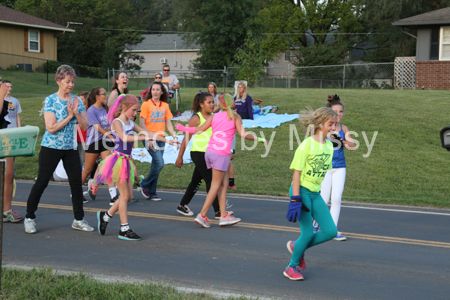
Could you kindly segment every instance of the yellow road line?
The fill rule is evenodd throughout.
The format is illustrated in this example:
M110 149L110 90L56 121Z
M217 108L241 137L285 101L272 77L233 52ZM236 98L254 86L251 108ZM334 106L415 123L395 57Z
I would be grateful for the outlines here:
M450 248L450 243L433 241L412 239L393 237L373 235L344 232L342 234L350 238L377 241L396 243L408 244L424 246L428 246L446 248ZM291 227L275 225L260 224L240 222L238 225L240 227L258 229L291 232L299 232L299 227ZM131 216L169 220L189 222L193 222L193 219L179 216L175 216L149 213L135 212L130 212L129 210L128 215ZM72 206L45 204L39 204L39 207L44 208L64 210L72 211ZM102 209L96 208L84 207L84 211L89 212L96 212ZM26 206L25 202L12 201L12 205L22 206ZM210 220L210 223L219 225L219 222L215 220Z

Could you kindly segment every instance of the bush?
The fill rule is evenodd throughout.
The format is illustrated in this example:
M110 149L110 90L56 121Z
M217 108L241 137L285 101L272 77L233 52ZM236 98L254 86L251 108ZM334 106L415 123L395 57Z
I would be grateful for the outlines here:
M13 65L9 66L6 70L7 71L21 71L21 69L15 65Z
M43 73L56 73L57 68L63 64L63 63L58 62L54 61L47 61L47 62L43 64Z

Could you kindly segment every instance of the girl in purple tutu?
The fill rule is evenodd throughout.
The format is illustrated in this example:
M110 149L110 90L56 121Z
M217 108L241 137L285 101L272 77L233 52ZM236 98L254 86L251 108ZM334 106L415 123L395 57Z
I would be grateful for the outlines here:
M115 137L115 150L105 159L101 162L96 173L96 177L95 186L104 183L115 183L120 193L120 197L112 206L108 211L98 211L97 215L98 223L98 230L101 235L104 235L109 221L116 212L119 211L121 226L119 233L119 239L135 241L142 239L129 227L127 216L127 203L132 199L133 193L133 186L136 174L136 169L131 156L132 148L134 141L152 140L156 136L151 131L149 136L147 131L135 124L133 121L139 109L139 103L135 96L131 95L120 95L108 113L107 119L111 124L111 128ZM134 136L133 131L144 134L140 136ZM170 145L172 141L164 141Z

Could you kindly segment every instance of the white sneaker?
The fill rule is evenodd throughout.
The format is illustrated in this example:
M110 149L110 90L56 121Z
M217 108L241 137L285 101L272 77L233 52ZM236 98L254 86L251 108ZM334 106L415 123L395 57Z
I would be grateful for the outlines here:
M232 215L231 214L227 214L226 216L222 218L221 216L219 219L219 226L229 226L234 225L241 221L241 219L240 218L236 218Z
M341 232L338 232L337 236L333 239L337 241L345 241L348 239L344 236L343 236Z
M88 191L88 190L84 191L83 190L83 195L84 197L89 196Z
M81 221L74 220L72 224L72 228L77 230L86 231L94 231L94 228L90 226L89 225L85 220L81 220Z
M29 218L26 218L24 222L25 232L28 233L32 234L36 233L36 228L34 220Z

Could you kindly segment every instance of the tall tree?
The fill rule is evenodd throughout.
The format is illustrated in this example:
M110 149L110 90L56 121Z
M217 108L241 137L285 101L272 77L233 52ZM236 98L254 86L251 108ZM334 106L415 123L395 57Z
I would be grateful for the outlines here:
M131 29L141 27L139 20L134 20L131 6L129 0L17 0L15 9L53 22L64 26L68 25L77 31L71 33L67 32L58 35L58 60L66 62L94 67L111 67L119 68L120 60L120 56L127 42L134 41L141 39L140 34L126 31L113 31L107 29ZM114 59L105 59L105 51L114 55ZM82 23L80 24L70 24L69 22ZM114 48L106 49L107 45Z
M416 48L416 39L402 32L403 29L392 25L395 21L450 6L450 0L435 0L431 1L425 0L361 0L361 6L364 10L363 17L364 23L366 27L366 31L372 33L368 36L367 43L369 50L363 60L377 62L392 62L398 56L414 56ZM406 32L416 34L416 30L409 29L405 29Z
M269 51L280 52L290 49L295 49L295 58L292 62L296 65L302 66L336 64L344 62L350 51L359 41L360 37L357 33L361 32L362 26L360 19L361 13L360 6L356 6L358 0L270 0L266 2L266 7L260 12L259 17L267 22L266 32L271 34L266 35L263 45Z

